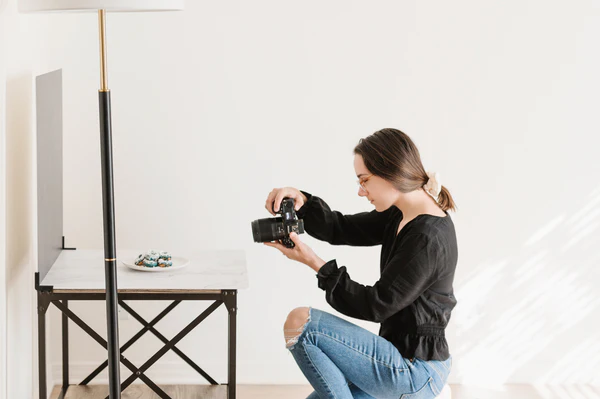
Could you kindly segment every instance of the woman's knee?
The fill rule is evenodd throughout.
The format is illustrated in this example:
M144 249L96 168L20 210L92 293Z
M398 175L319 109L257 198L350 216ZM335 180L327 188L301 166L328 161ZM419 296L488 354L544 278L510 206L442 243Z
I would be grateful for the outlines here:
M299 307L292 310L288 315L285 323L283 328L290 329L295 329L299 328L305 324L309 317L309 307Z
M290 347L297 342L299 336L302 332L305 325L309 320L310 316L310 309L307 307L299 307L291 311L288 316L284 325L284 337L286 342L286 346Z

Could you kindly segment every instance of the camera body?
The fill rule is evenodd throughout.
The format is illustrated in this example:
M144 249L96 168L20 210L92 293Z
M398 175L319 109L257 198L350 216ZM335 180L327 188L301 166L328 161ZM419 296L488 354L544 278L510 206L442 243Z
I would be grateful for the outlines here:
M278 213L282 215L274 218L265 218L252 221L251 224L254 242L267 242L279 240L286 248L294 248L295 245L289 236L292 232L299 234L304 233L304 223L302 219L298 219L294 206L294 198L284 198L281 203Z

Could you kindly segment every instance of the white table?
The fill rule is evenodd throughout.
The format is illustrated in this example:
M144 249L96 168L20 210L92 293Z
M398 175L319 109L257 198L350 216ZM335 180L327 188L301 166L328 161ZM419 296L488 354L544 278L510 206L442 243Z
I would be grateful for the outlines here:
M137 291L153 291L200 292L208 290L233 290L244 289L248 287L248 278L247 274L245 252L241 250L199 251L192 251L188 254L171 254L175 256L181 256L190 260L189 264L183 268L171 271L147 272L132 270L123 264L122 260L134 260L137 256L146 251L134 250L117 250L117 268L118 292ZM40 284L42 286L51 286L55 292L76 292L104 291L104 250L79 250L63 250L54 264Z
M134 260L143 250L117 250L118 303L145 327L121 347L121 354L148 330L158 337L165 345L140 367L136 367L122 354L121 361L133 374L120 385L123 391L138 377L164 399L171 398L143 373L171 349L213 385L220 385L182 352L175 345L223 303L228 312L228 378L227 385L228 399L236 398L236 318L238 289L248 288L248 281L245 252L240 250L202 251L191 251L187 253L172 253L173 256L181 256L189 259L190 263L185 268L158 272L148 272L132 270L123 264L120 260ZM36 288L38 292L38 322L40 398L46 398L46 382L45 315L50 304L54 304L62 313L63 377L62 389L58 399L64 398L69 387L68 336L68 318L78 325L100 344L107 348L107 342L68 308L68 300L105 300L104 250L73 250L63 249L45 277L39 283L39 276L36 272ZM183 300L210 300L214 302L170 341L152 327ZM165 300L173 302L152 320L148 322L128 306L125 300ZM108 365L107 360L79 384L86 385Z

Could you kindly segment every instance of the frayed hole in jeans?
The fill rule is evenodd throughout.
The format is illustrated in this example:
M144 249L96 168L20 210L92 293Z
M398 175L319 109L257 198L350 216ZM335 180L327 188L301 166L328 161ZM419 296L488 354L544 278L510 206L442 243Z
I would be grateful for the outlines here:
M307 321L305 322L303 326L297 329L284 329L284 336L286 343L286 348L291 349L297 343L299 338L302 334L308 324L311 320L311 309L309 306L309 313Z

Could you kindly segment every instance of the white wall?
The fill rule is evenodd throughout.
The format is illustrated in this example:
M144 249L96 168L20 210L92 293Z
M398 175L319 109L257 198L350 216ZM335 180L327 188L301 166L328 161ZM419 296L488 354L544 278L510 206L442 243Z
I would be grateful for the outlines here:
M34 306L32 302L33 290L29 283L33 269L31 237L31 193L32 179L30 173L32 162L30 141L33 130L31 123L31 59L22 49L29 49L27 28L16 14L16 3L8 2L2 11L2 22L1 27L6 40L3 44L2 53L2 107L2 192L2 227L2 269L3 279L2 302L7 323L6 336L2 337L3 360L7 367L7 380L2 383L2 394L8 398L17 397L31 397L34 364L33 341L33 324Z
M6 167L2 169L5 177L6 201L1 202L7 218L3 220L3 246L2 257L6 291L2 294L2 302L6 309L7 326L5 343L6 347L7 380L3 388L7 398L23 398L32 397L35 364L34 339L33 335L35 308L33 297L32 275L34 270L32 233L31 229L33 207L31 207L33 179L31 172L33 163L32 140L34 129L32 118L32 89L31 76L32 66L30 25L16 13L16 2L9 1L2 13L2 31L6 38L2 54L3 71L2 76L2 91L4 96L2 126L3 154L2 158Z
M275 186L294 185L323 197L335 209L350 213L371 209L357 194L351 152L358 139L382 127L398 127L410 135L420 148L426 168L439 171L458 203L459 212L453 215L459 239L460 260L454 287L459 302L447 332L455 362L451 383L599 383L600 345L594 324L600 314L598 256L593 245L599 240L600 163L596 162L598 90L598 16L593 4L528 1L494 2L304 2L301 6L272 1L248 2L188 2L185 13L108 15L109 83L112 92L117 234L118 248L162 248L177 252L193 247L246 249L251 286L239 295L238 383L306 383L283 343L282 324L291 308L308 305L330 311L311 269L285 259L277 251L251 242L250 221L269 216L262 207L269 191ZM98 59L96 15L52 16L51 25L34 25L48 17L26 16L35 28L41 66L63 67L65 127L65 233L69 247L98 248L102 246L101 187L97 107ZM218 380L225 382L226 314L222 308L182 342L180 347ZM331 247L304 235L304 239L323 259L337 258L356 280L369 285L377 280L379 249ZM73 326L70 340L74 381L83 377L104 359L104 351ZM164 382L193 381L195 373L170 353L149 374ZM157 327L167 336L173 336L201 310L188 302ZM102 303L73 304L75 311L105 336ZM148 336L125 354L139 365L160 345ZM52 363L60 370L58 313L52 308ZM122 343L140 328L133 319L120 323ZM132 305L150 319L161 308L156 303ZM376 324L351 320L377 333Z
M6 317L6 328L0 335L0 359L5 367L5 380L0 381L0 397L13 398L28 398L37 397L37 344L36 301L33 276L37 268L35 208L36 204L35 177L35 136L34 77L51 67L43 58L43 49L48 47L47 42L53 35L37 34L37 30L49 31L48 17L43 16L36 19L17 13L17 0L4 0L0 12L1 45L0 50L0 108L0 158L2 165L0 176L0 240L0 273L2 277L0 283L1 316Z
M6 323L7 318L6 313L7 308L6 303L6 285L5 228L6 213L5 210L5 149L5 104L5 60L3 56L0 57L0 399L5 399L7 392L6 372L7 358L7 343L6 338L7 334ZM0 0L0 55L5 54L4 10L5 4L5 0Z

